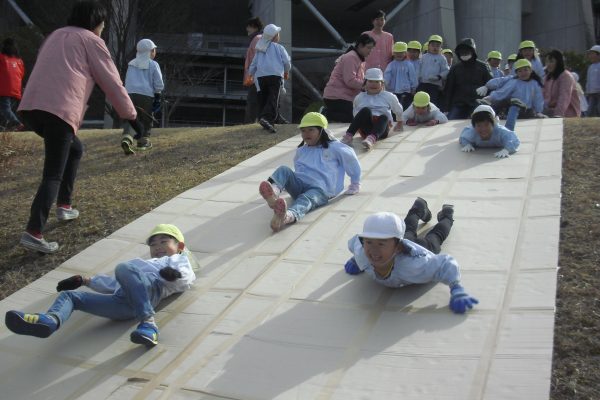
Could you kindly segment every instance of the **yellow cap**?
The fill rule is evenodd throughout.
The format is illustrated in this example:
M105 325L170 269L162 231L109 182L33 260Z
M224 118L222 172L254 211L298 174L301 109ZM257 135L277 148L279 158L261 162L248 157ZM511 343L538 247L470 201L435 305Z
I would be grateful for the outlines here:
M429 94L423 91L418 91L414 96L413 101L413 105L417 107L425 107L429 105L430 103L430 98Z
M531 68L532 66L530 62L528 60L524 59L519 59L514 63L513 68L515 71L519 69L520 68L528 67Z
M517 54L513 53L514 54L510 54L507 58L507 61L515 61L517 57Z
M393 52L406 52L407 50L407 43L403 42L396 42L393 46Z
M519 50L526 48L535 48L535 44L533 41L529 40L524 40L526 41L522 41L519 46Z
M408 42L407 47L408 49L412 49L421 51L421 43L415 40L413 40Z
M443 41L441 36L435 34L430 36L428 42L435 41L442 43Z
M153 229L149 235L147 240L147 244L150 244L150 239L154 236L159 234L163 234L171 236L179 242L184 244L184 237L181 231L175 225L169 224L159 224Z
M502 60L502 56L500 52L498 51L490 51L488 54L487 58L490 59L497 59Z
M448 49L443 49L442 52L442 54L453 54L453 51L451 49L447 48Z
M427 51L428 49L429 41L425 41L427 42L423 43L422 50L423 51Z
M302 120L298 126L298 128L311 127L316 127L327 128L328 122L325 116L317 112L309 112L303 116Z

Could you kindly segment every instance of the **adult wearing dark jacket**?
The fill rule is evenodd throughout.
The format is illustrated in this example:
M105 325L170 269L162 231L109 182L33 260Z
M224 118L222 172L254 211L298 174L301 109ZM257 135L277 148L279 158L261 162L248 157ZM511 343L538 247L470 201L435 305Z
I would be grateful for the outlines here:
M472 111L476 108L478 104L476 100L481 97L476 94L476 88L484 85L488 80L492 79L492 74L489 66L485 63L477 59L475 39L469 38L464 38L456 47L455 52L458 56L459 62L452 66L448 75L445 88L446 111L448 110L448 119L461 119L470 118Z

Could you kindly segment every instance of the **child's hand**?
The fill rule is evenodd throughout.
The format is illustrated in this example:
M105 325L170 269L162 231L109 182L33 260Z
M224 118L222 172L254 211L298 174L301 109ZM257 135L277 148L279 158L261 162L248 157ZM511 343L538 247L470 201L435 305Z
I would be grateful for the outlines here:
M479 303L477 299L467 294L462 286L457 284L451 288L451 297L449 307L454 313L462 314L466 311L473 308L474 305Z
M59 292L66 290L74 290L78 288L83 284L84 280L82 276L80 275L75 275L60 281L57 285L56 289L58 293Z
M499 151L493 154L497 158L505 158L509 157L509 152L507 149L503 149Z
M476 90L477 95L482 97L487 95L486 94L488 93L488 88L484 85L485 86L478 87Z
M411 126L416 126L417 124L416 120L414 119L409 119L406 121L406 125Z
M360 183L351 183L345 193L347 195L354 195L359 193L360 189Z
M434 119L432 120L427 121L424 125L429 126L434 126L438 124L439 122L440 121Z
M475 148L470 144L466 144L465 146L461 148L461 151L464 152L471 152L475 150Z
M172 282L178 279L182 278L182 276L181 272L171 267L166 267L162 268L159 272L160 276L167 281Z
M363 272L358 266L354 258L351 258L346 262L344 267L347 274L356 275L361 273Z

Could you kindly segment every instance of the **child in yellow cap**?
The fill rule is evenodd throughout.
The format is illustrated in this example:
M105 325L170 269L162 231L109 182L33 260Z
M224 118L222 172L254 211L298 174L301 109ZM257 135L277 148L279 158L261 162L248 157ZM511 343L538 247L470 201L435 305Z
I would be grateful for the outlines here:
M387 67L384 72L384 78L387 89L396 95L403 109L409 108L418 83L416 72L413 65L407 58L407 44L404 42L396 42L393 47L393 53L394 59Z
M161 300L173 294L188 290L196 278L184 242L184 236L176 226L168 224L159 224L152 231L147 240L150 251L150 259L136 258L116 265L114 276L100 274L88 278L81 275L76 275L61 281L57 284L58 297L46 313L32 314L12 310L7 312L5 318L6 326L16 334L46 338L64 325L74 310L78 310L114 320L122 320L137 319L140 323L130 336L131 342L152 347L158 343L159 332L154 318L155 308ZM74 290L84 285L98 293Z
M433 126L442 123L446 123L448 120L445 114L434 104L430 101L430 97L428 93L421 91L415 94L413 102L404 112L402 115L402 119L407 126L415 126L419 124L423 124L427 126Z

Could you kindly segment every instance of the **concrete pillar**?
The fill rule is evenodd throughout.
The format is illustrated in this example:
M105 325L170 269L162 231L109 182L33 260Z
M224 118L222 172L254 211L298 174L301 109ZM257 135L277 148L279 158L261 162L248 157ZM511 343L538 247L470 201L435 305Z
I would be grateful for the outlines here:
M454 5L457 42L466 37L474 38L476 42L478 58L484 62L487 58L487 53L492 50L497 50L502 53L504 60L510 53L516 53L521 39L521 13L522 7L521 0L505 0L501 1L489 0L472 1L468 0L455 0Z

